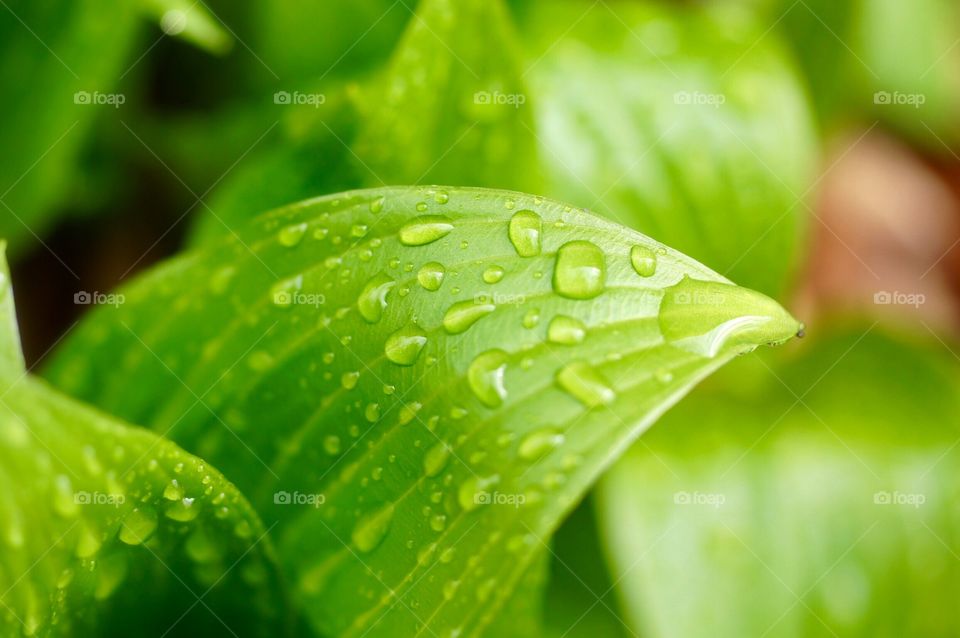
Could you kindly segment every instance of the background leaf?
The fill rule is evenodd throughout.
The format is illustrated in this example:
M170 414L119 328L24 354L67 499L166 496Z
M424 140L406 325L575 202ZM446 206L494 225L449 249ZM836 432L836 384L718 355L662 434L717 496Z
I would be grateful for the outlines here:
M794 360L772 369L758 358L737 362L672 412L604 478L598 503L612 570L636 632L651 636L700 636L706 623L715 636L859 636L950 635L958 630L950 599L960 577L956 560L957 520L953 505L959 487L948 456L958 437L958 367L954 360L901 336L875 333L860 324L822 340Z
M738 353L791 337L799 327L773 300L730 284L698 263L649 239L578 209L540 198L501 190L422 188L364 190L321 198L263 215L235 235L169 262L124 290L126 305L99 309L68 340L48 374L60 386L126 418L140 418L221 467L253 499L266 522L275 521L278 551L316 628L336 635L413 635L426 631L475 635L494 619L560 520L612 458L692 385Z

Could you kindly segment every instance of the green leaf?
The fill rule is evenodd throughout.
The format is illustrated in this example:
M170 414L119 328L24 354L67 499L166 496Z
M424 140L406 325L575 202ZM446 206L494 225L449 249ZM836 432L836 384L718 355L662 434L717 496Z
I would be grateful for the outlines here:
M125 289L125 305L99 308L67 341L48 374L61 387L125 418L148 423L219 466L253 501L267 524L274 522L280 557L315 628L337 636L478 633L496 617L555 527L617 454L694 384L737 354L790 338L800 327L786 312L765 296L735 286L703 266L653 240L573 207L530 195L482 189L412 187L356 191L316 199L265 214L231 236L169 262Z
M371 84L365 97L370 105L354 147L364 170L360 172L366 185L377 186L387 183L446 183L537 190L528 175L536 160L532 116L527 104L527 91L522 81L518 40L502 0L422 0L396 50L386 74Z
M0 7L0 87L17 98L5 100L0 108L3 124L0 131L0 209L0 237L6 238L14 252L44 233L57 206L62 206L72 179L72 164L96 115L114 106L95 103L96 95L113 97L115 79L123 72L122 61L135 35L136 13L133 4L116 0L35 1L11 0ZM22 90L24 78L29 78L30 90Z
M547 194L586 205L621 223L651 235L712 266L731 279L771 295L783 294L797 265L808 215L803 201L815 173L817 149L810 111L800 82L775 33L765 33L769 24L754 25L742 12L716 4L704 9L656 2L610 3L555 2L536 4L524 21L532 45L527 78L531 85Z
M706 625L713 636L889 636L954 635L959 629L953 593L960 585L960 567L955 554L960 538L954 505L960 484L955 473L960 366L941 346L860 328L844 330L783 365L772 367L756 358L731 365L674 410L606 475L599 490L600 515L611 567L634 630L651 638L701 636Z
M23 371L5 262L3 262L1 351L0 441L0 636L134 635L161 630L169 635L284 634L289 621L272 547L256 513L235 487L207 464L154 434L122 423L62 395Z

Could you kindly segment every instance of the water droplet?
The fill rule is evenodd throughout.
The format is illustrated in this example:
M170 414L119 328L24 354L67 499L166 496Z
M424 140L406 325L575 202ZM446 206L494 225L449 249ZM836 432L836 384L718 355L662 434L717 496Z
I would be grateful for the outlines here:
M163 493L164 498L171 501L180 501L184 496L184 490L176 479L174 479L165 486Z
M505 351L498 349L492 349L478 355L472 362L467 370L468 383L475 396L487 407L494 408L501 406L507 394L504 384L504 376L509 355Z
M323 447L326 453L330 455L336 455L340 453L341 449L341 442L339 437L335 435L327 435L323 441Z
M66 517L72 517L76 516L79 510L79 505L74 493L70 479L65 475L58 475L54 481L54 497L53 502L55 511L61 516Z
M356 238L362 238L367 234L368 230L368 226L364 224L355 224L351 226L351 237Z
M89 526L89 524L83 524L81 527L75 551L76 556L80 558L89 558L96 554L99 550L102 544L102 538L99 532Z
M370 403L365 407L364 415L367 421L373 423L379 420L381 412L380 407L378 403Z
M343 373L341 377L341 385L344 389L349 391L353 389L357 386L360 375L360 373L355 371Z
M369 323L377 323L382 317L383 312L387 305L387 294L396 285L395 281L384 273L380 273L371 278L365 285L357 300L357 307L362 317Z
M674 379L672 372L664 368L659 368L655 373L655 378L661 383L665 384L670 382Z
M419 411L422 407L422 404L418 402L412 402L402 406L399 411L398 422L401 425L407 425L414 419Z
M530 329L534 328L539 324L540 318L540 314L539 309L529 309L525 314L522 320L522 324L524 328Z
M446 312L443 319L443 326L449 334L458 334L464 332L480 319L494 311L497 307L483 298L475 300L467 300L455 303Z
M388 359L397 365L410 366L414 364L427 342L427 336L419 327L412 323L388 336L385 345L385 353Z
M518 453L521 458L532 461L541 458L564 443L565 437L563 433L555 428L542 428L529 433L522 439L518 449Z
M418 273L417 279L420 285L425 289L429 291L435 291L439 289L443 281L445 274L445 267L441 264L437 262L430 262L421 267Z
M297 245L302 241L307 229L307 223L304 222L283 227L278 234L278 240L281 245L288 247L293 247Z
M435 194L434 199L437 204L443 205L449 202L449 194L445 191L440 190Z
M434 242L450 233L454 227L448 218L435 215L428 215L415 218L401 227L399 237L401 243L408 246L420 246Z
M557 254L553 280L553 287L558 294L573 299L590 299L595 297L603 291L605 283L605 265L603 252L594 244L588 241L580 240L575 240L562 245Z
M460 580L452 580L445 583L442 589L444 598L449 601L453 599L460 584Z
M169 506L164 513L167 518L181 522L188 522L195 519L199 512L199 506L195 505L194 498L184 498Z
M118 536L121 541L130 545L137 545L142 543L152 535L157 526L157 514L153 509L146 506L143 506L132 509L123 520Z
M521 210L514 214L509 222L508 235L511 242L520 257L532 257L540 254L541 248L542 221L540 216L531 210Z
M489 489L494 487L499 483L500 479L499 475L491 475L493 476L483 477L473 476L465 480L460 486L458 490L458 501L461 507L466 511L471 511L490 502Z
M358 521L352 533L352 541L359 551L366 553L372 551L382 542L390 528L394 514L394 504L389 504L381 509L366 515Z
M302 276L299 275L288 279L279 281L271 287L270 293L270 297L274 305L283 308L287 308L293 305L297 295L302 287Z
M577 319L562 315L558 315L549 323L547 337L550 342L562 345L576 345L581 343L584 339L586 335L586 329L583 323Z
M482 275L483 281L488 284L494 284L500 282L503 278L505 274L505 270L501 267L496 265L492 265L485 269Z
M583 361L578 361L565 365L557 374L556 379L560 387L587 407L591 408L612 403L616 396L614 391L600 373L588 363Z
M760 344L779 344L795 336L801 325L775 301L758 292L724 283L700 281L685 277L665 291L659 310L659 326L665 340L674 346L704 357L713 357L727 347L740 354L753 349Z
M440 532L444 530L446 526L447 517L442 514L436 514L431 517L430 522L431 529L437 532Z
M423 462L424 472L427 477L433 477L439 475L443 470L449 459L450 453L450 449L445 443L441 442L434 446L425 454Z
M377 214L381 212L383 208L385 201L385 197L381 196L371 201L369 205L369 209L371 213Z
M635 271L642 277L650 277L655 274L657 263L657 256L655 252L646 246L636 245L631 248L630 256L632 265Z
M247 359L247 365L251 370L259 372L265 372L272 368L274 364L274 360L271 354L267 352L258 350L251 353Z

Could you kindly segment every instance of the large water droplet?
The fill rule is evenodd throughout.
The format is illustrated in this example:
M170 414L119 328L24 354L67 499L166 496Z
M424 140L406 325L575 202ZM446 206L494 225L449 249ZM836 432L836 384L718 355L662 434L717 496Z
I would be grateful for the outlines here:
M436 291L441 287L446 271L444 266L437 262L430 262L421 267L418 273L417 279L420 285L425 289L429 291Z
M467 372L468 383L475 396L487 407L494 408L501 406L507 394L504 384L504 376L509 355L505 351L498 349L492 349L478 355L471 363Z
M757 292L729 284L702 281L684 277L676 284L665 290L659 312L659 326L664 338L674 346L705 357L713 357L728 348L737 353L748 351L761 344L776 345L794 337L802 326L775 301Z
M446 312L443 319L443 326L449 334L458 334L464 332L480 319L494 311L497 307L483 298L474 300L467 300L455 303Z
M283 245L287 247L293 247L299 244L302 240L307 229L307 222L287 226L281 229L278 235L278 241Z
M575 240L562 245L557 254L553 280L553 285L556 292L563 296L574 299L588 299L593 298L603 292L605 281L605 261L603 252L594 244L588 241L580 240Z
M520 257L532 257L540 254L541 248L542 221L540 216L531 210L521 210L514 214L509 222L508 233L511 242Z
M449 234L455 228L448 218L436 215L425 215L413 219L402 226L399 232L399 238L402 244L409 246L419 246L431 243Z
M657 263L657 257L655 252L646 246L636 245L631 248L630 256L632 265L635 271L642 277L650 277L655 274Z
M366 515L358 521L352 533L352 541L358 550L365 553L372 551L382 542L390 528L394 514L394 504L389 504L381 509Z
M381 320L383 312L387 305L387 293L397 284L392 278L383 273L374 276L366 283L357 300L357 307L362 317L369 323L375 323Z
M388 359L397 365L409 366L414 364L427 342L427 336L419 327L412 323L388 336L385 345L385 353Z
M550 342L562 345L576 345L581 343L584 339L586 335L586 329L583 323L577 319L568 316L558 315L549 323L547 337Z
M564 434L556 428L542 428L529 433L521 441L518 451L519 457L529 460L537 460L561 445L562 445L565 439Z
M591 408L611 403L616 397L615 392L610 385L597 370L588 363L583 361L577 361L565 365L557 374L556 379L560 387L587 407Z
M500 282L503 278L505 274L505 270L501 267L496 265L492 265L485 269L482 276L483 281L488 284L494 284Z
M123 520L118 536L121 541L130 545L137 545L142 543L148 539L153 533L157 526L157 514L153 509L147 506L142 506L132 509Z

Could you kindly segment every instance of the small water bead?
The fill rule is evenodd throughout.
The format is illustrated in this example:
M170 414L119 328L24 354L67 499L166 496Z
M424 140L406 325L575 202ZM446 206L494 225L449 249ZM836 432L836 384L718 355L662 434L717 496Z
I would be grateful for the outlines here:
M354 224L351 228L351 237L356 238L361 238L365 236L369 230L367 225L363 224Z
M582 322L574 318L562 315L558 315L551 320L548 329L547 337L550 342L561 345L576 345L582 343L586 335L586 328Z
M164 498L171 501L178 501L184 498L184 491L182 487L176 479L174 479L165 486L163 493Z
M323 240L328 236L329 232L328 228L319 227L314 229L313 233L313 237L318 240Z
M655 373L655 377L657 381L664 384L669 383L673 380L674 376L672 372L665 368L659 368Z
M274 305L283 308L288 308L294 304L297 295L302 287L303 279L302 274L288 279L279 281L272 286L270 290L270 297Z
M557 382L560 387L587 407L592 408L612 403L616 397L615 392L605 378L592 366L588 363L583 361L577 361L568 364L561 368L556 377Z
M385 197L381 196L371 201L369 205L369 209L371 213L377 214L381 212L383 208L385 201Z
M450 449L445 443L441 442L429 449L424 457L423 464L424 473L428 477L433 477L439 475L445 467L450 457Z
M183 498L169 506L164 512L166 517L179 522L188 522L194 520L197 516L199 512L199 506L195 505L195 500L192 498Z
M426 202L418 202L415 207L418 212L425 212L428 208Z
M399 411L398 420L399 425L407 425L415 418L422 406L422 404L418 402L412 402L402 406Z
M439 561L446 564L451 562L455 556L456 549L452 547L448 547L443 551L439 557Z
M364 412L364 416L368 422L373 423L379 420L381 412L380 407L378 403L371 403L366 406Z
M341 386L346 390L352 390L357 386L360 375L358 371L344 372L341 377Z
M353 544L360 552L367 553L378 547L388 533L394 514L394 504L388 504L387 506L364 516L359 520L353 530L351 537Z
M247 359L247 364L250 369L257 372L265 372L272 368L274 364L273 356L267 352L258 350L251 353Z
M438 191L434 197L434 201L438 204L443 205L449 202L449 194L445 191Z
M494 284L500 282L503 278L505 274L505 270L501 267L496 265L492 265L485 269L482 275L483 281L488 284Z
M443 325L448 334L461 334L482 318L496 310L496 306L484 299L475 300L467 300L455 303L446 312L443 319Z
M342 258L338 256L330 256L324 259L324 266L329 270L333 270L339 267L342 263Z
M390 361L400 366L410 366L414 364L428 341L426 333L416 325L411 323L395 332L388 337L385 344L385 354Z
M446 600L451 600L455 597L457 589L459 588L460 582L459 580L452 580L445 583L442 589L443 595Z
M531 257L539 255L541 251L542 220L540 216L531 210L521 210L513 215L508 226L508 237L520 257Z
M431 529L437 532L440 532L444 530L446 526L447 517L442 514L436 514L430 518L430 525Z
M532 329L539 325L540 319L540 313L539 309L529 309L524 315L522 322L523 328Z
M452 407L449 413L450 417L455 420L460 420L468 415L468 412L464 407Z
M509 356L505 351L498 349L492 349L478 355L471 363L467 372L468 383L475 396L487 407L496 408L502 404L507 395L504 385L504 377Z
M432 291L436 291L441 287L446 271L445 267L441 264L437 262L430 262L421 267L418 273L417 278L418 282L425 290Z
M591 242L582 240L576 240L564 244L557 253L553 279L553 287L558 294L573 299L591 299L602 293L605 285L606 272L604 255L600 248Z
M471 511L490 502L489 494L489 490L499 484L500 478L498 474L485 477L473 476L465 480L460 486L458 490L458 502L464 511Z
M68 518L76 516L79 510L79 498L80 494L75 495L71 482L68 476L64 475L58 475L54 481L54 510L61 516Z
M148 539L156 529L157 525L157 514L153 509L146 506L141 506L131 510L123 520L118 536L119 540L129 545L139 545Z
M542 428L527 434L521 441L518 451L520 457L529 461L538 460L553 450L562 445L565 440L564 434L559 430L555 428Z
M75 555L79 558L89 558L95 555L101 548L103 539L98 531L90 527L87 523L81 525L75 550Z
M307 229L307 222L300 223L287 226L281 229L278 234L278 240L281 245L288 247L293 247L299 244L303 239Z
M332 456L340 453L341 449L341 441L339 437L335 435L327 435L323 441L323 447L326 453Z
M436 215L427 215L418 217L403 225L399 232L399 238L401 243L408 246L422 246L436 241L450 233L454 227L448 218Z
M640 245L636 245L631 248L630 257L633 268L641 277L650 277L655 274L657 266L657 255L653 250L645 246Z

